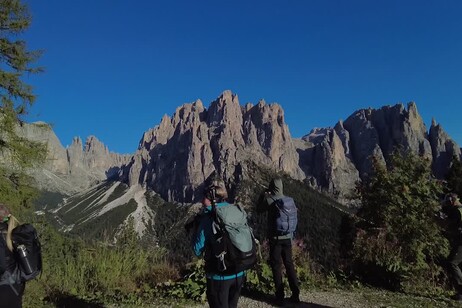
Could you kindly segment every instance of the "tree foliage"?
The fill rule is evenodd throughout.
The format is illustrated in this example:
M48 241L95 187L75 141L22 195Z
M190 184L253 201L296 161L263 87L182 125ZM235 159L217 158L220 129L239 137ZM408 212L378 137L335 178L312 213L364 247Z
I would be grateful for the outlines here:
M31 65L40 55L40 51L28 51L26 42L17 38L30 26L31 18L27 7L18 0L0 0L0 202L6 203L12 207L15 212L19 209L21 205L26 205L35 194L30 177L26 173L27 169L43 161L46 153L46 147L41 143L28 140L24 135L20 133L20 128L23 123L23 117L34 102L35 97L32 91L32 87L23 81L26 74L39 73L42 69Z
M360 218L359 227L354 245L354 251L355 259L363 270L362 274L382 278L386 280L381 282L393 288L401 289L409 282L417 283L436 279L441 268L437 266L438 260L446 255L448 247L435 218L435 214L439 209L439 199L443 191L442 183L432 177L430 162L426 159L409 153L403 154L396 153L391 156L390 163L388 168L375 159L374 165L375 171L373 177L359 185L359 192L362 203L362 207L358 214Z
M462 163L457 157L453 157L449 171L446 177L448 187L449 191L456 193L458 196L462 196Z

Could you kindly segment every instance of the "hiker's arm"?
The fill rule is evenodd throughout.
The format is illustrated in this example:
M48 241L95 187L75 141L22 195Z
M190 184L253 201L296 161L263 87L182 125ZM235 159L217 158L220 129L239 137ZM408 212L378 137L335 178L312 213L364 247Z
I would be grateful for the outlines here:
M204 250L205 246L205 230L204 225L205 219L201 219L199 226L194 234L192 239L193 241L193 249L196 256L200 256Z
M0 275L2 275L6 270L6 257L5 253L6 245L4 245L4 242L1 238L0 240ZM0 235L1 237L1 233Z
M257 204L256 209L257 213L262 213L267 211L268 209L268 203L267 201L268 193L265 191L261 193L257 202Z

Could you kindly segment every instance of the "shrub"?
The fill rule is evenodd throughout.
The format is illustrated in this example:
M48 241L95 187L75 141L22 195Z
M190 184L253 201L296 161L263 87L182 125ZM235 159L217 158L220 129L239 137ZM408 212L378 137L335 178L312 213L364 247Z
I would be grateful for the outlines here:
M440 277L441 269L437 262L448 253L448 244L442 235L434 215L439 210L439 198L443 188L440 183L431 176L430 161L410 153L403 154L395 153L390 157L390 167L388 168L375 159L374 164L375 173L369 180L362 183L358 188L359 193L362 203L362 207L358 214L357 235L354 243L353 254L356 273L368 281L382 285L392 289L405 290L410 290L431 284Z
M151 248L142 247L133 228L129 228L121 234L117 245L110 245L102 242L86 243L81 240L65 237L59 234L50 227L44 226L40 231L43 254L44 268L42 276L36 281L28 283L24 300L26 307L40 307L45 302L58 304L70 298L76 298L90 302L121 303L140 304L147 298L155 297L154 290L157 283L178 277L178 272L168 261L165 250L157 247Z
M453 157L448 173L446 176L447 184L450 191L455 193L459 195L458 196L462 197L462 163L457 157Z

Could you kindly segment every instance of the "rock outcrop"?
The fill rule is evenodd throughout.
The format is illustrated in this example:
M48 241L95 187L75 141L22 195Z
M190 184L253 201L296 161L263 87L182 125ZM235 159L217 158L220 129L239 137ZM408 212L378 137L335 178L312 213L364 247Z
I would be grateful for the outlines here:
M88 137L84 145L79 137L74 138L70 146L65 149L53 131L50 126L45 123L34 123L30 124L24 124L19 131L28 139L45 143L47 147L48 154L43 168L31 171L40 187L52 191L56 191L67 194L78 192L99 182L118 175L119 169L129 161L131 155L122 155L110 152L106 146L93 136Z
M298 156L287 126L285 123L283 109L277 104L267 104L262 100L256 105L247 104L244 108L239 103L238 97L226 90L218 99L211 103L209 109L205 108L200 100L179 107L172 117L164 116L159 125L145 133L140 143L139 148L123 173L122 179L127 182L130 186L140 184L150 187L168 201L191 202L201 197L201 186L207 177L215 170L230 183L238 181L245 169L245 161L251 160L288 173L299 180L305 176L298 165Z
M451 162L454 157L461 157L461 150L459 146L452 140L444 130L440 124L437 124L433 118L429 133L429 140L431 145L431 149L433 157L433 169L434 173L438 178L442 178L446 175Z
M314 185L335 195L341 199L349 194L354 188L357 181L366 177L372 171L372 156L385 162L395 149L404 149L433 160L433 172L438 177L443 177L446 173L454 156L460 159L461 155L460 148L444 131L441 126L433 122L429 134L424 123L417 110L416 103L410 102L406 109L402 103L394 106L386 106L379 109L362 109L355 112L344 122L340 121L333 128L315 129L296 143L300 157L300 166Z
M29 138L48 143L49 157L44 170L37 176L43 186L68 193L78 191L100 181L113 177L131 186L139 185L157 192L164 200L189 203L196 201L201 197L203 183L212 172L216 171L224 177L231 189L246 175L248 162L264 165L276 171L283 171L296 179L305 180L312 185L337 197L338 201L346 201L358 181L365 178L372 170L372 156L386 163L395 149L400 148L432 159L433 173L440 178L444 177L453 157L461 159L461 149L434 120L428 132L414 102L406 106L402 104L374 109L362 109L355 112L344 121L340 121L332 128L316 128L301 139L293 139L285 122L283 109L277 103L267 104L263 99L256 104L240 105L238 96L226 90L207 109L200 100L179 106L171 117L165 115L157 126L145 132L134 155L120 155L112 152L94 136L89 136L84 144L77 136L65 150L51 129L44 123L25 125L23 132Z

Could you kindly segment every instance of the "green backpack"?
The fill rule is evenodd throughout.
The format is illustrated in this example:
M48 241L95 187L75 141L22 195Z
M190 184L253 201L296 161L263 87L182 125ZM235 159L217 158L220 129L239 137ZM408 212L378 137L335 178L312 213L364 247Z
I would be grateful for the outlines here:
M229 204L224 206L217 207L212 204L212 216L214 221L212 225L213 232L212 247L213 259L208 262L209 266L206 270L210 272L214 272L223 275L232 275L251 268L257 263L256 242L251 229L247 222L247 213L238 205Z

